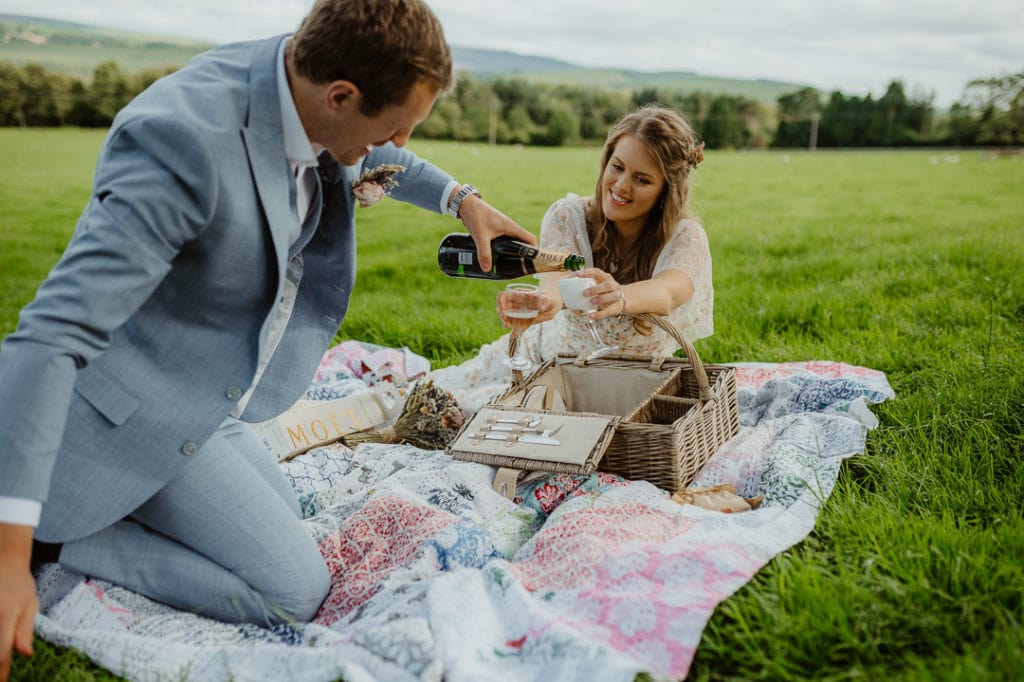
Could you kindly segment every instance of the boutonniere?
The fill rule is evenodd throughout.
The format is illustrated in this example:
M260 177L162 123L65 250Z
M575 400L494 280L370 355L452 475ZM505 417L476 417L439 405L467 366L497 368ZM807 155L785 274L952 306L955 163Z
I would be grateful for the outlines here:
M361 207L368 207L377 203L393 188L399 184L393 177L397 173L407 170L405 166L394 164L382 164L372 169L364 171L358 180L352 183L352 192Z

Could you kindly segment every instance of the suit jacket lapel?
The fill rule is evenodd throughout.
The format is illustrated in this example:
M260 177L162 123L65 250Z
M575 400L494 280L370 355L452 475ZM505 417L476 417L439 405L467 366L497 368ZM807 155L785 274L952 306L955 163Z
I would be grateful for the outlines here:
M280 114L280 103L276 79L276 59L282 38L266 41L258 51L251 68L249 114L247 124L241 131L255 182L259 201L262 205L274 246L279 276L283 278L288 258L288 235L298 222L295 206L295 188L291 178L291 169L284 152L282 124ZM290 201L284 203L284 188L288 188Z

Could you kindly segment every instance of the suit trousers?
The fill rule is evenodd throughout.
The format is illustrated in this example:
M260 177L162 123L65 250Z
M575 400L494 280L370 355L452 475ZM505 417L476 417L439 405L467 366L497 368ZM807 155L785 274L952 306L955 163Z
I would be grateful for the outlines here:
M303 526L297 497L270 451L246 424L229 418L168 484L125 519L86 538L65 543L60 554L60 564L70 570L117 584L177 608L228 622L249 622L265 626L312 619L328 592L331 578L317 546Z

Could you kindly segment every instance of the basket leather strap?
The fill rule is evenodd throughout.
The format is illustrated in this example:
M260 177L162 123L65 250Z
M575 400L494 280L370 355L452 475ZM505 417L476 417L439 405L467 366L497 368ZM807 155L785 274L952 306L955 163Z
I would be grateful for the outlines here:
M497 470L492 487L497 492L511 501L514 497L516 492L517 480L522 472L521 470L502 467Z
M528 388L525 393L523 398L520 403L520 407L528 409L544 409L544 404L547 398L548 387L545 385L535 385Z
M559 392L553 386L549 386L545 395L544 404L544 409L550 411L554 410L560 412L565 411L566 407L564 400Z

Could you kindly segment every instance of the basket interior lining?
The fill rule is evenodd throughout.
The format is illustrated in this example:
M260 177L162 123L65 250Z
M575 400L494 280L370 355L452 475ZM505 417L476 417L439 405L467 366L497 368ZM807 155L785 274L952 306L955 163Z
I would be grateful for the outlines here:
M623 416L629 416L680 371L676 368L668 368L658 371L643 367L634 367L627 370L615 367L604 367L594 364L580 368L574 364L555 365L531 382L531 386L542 385L552 387L559 392L565 402L566 410L572 412L584 412ZM515 405L524 398L524 391L517 391L500 402L506 405Z

